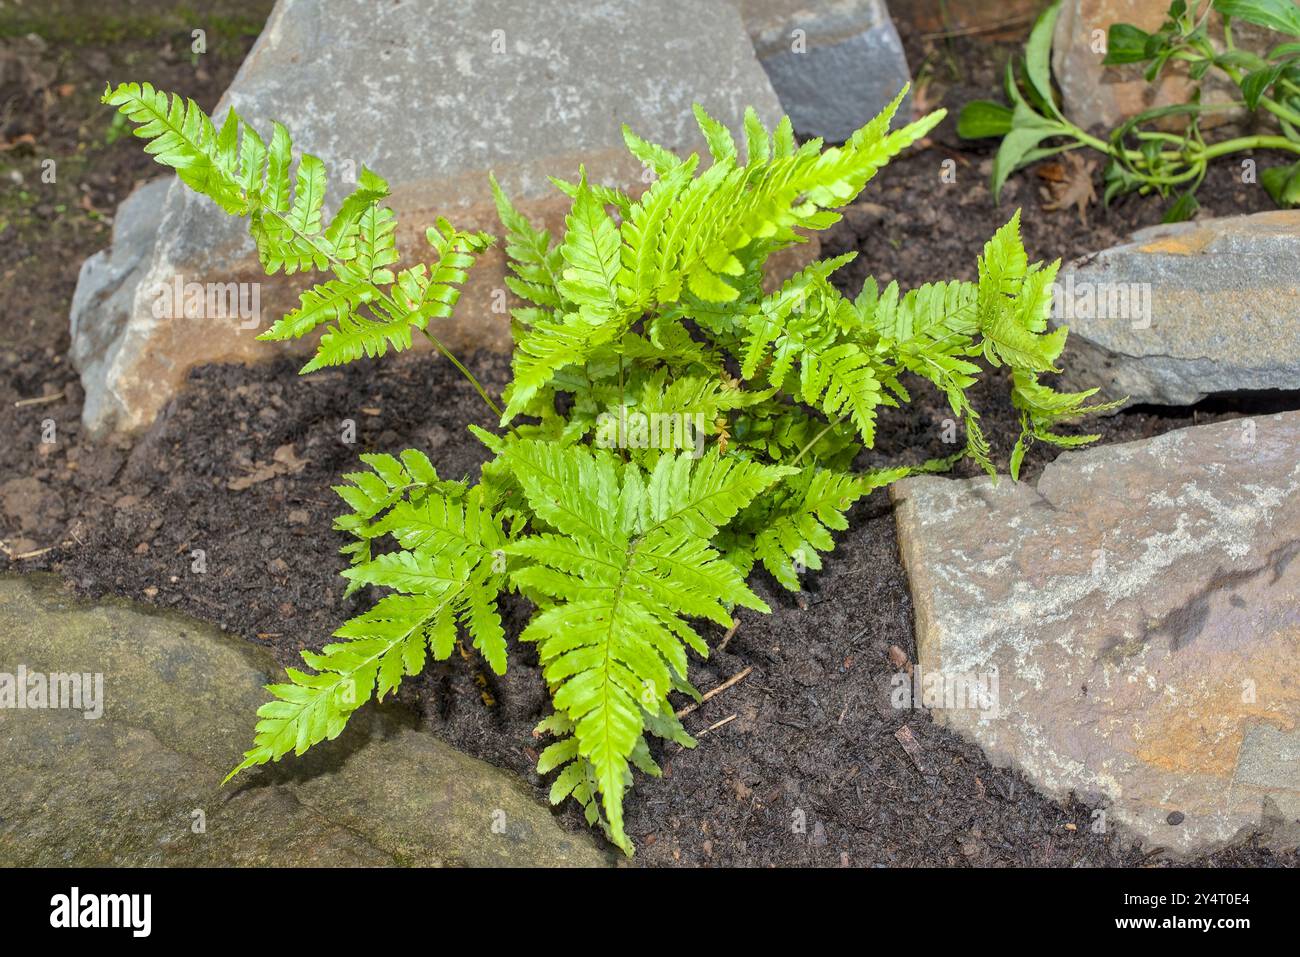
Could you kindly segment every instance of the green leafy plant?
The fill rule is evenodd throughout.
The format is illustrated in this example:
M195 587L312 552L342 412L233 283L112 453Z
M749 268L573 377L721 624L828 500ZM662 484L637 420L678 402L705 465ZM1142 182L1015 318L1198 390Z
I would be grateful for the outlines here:
M537 608L519 640L535 645L555 710L538 728L555 739L540 755L539 772L555 772L551 801L573 797L620 848L633 851L623 826L623 797L635 769L657 775L648 736L693 745L668 699L675 691L699 698L688 677L688 653L709 654L698 621L729 627L735 607L769 610L745 582L757 564L793 591L803 569L818 568L854 501L911 471L940 469L966 454L993 475L988 446L967 393L981 371L976 359L1009 366L1022 428L1010 465L1014 476L1029 442L1079 445L1095 437L1057 434L1054 426L1086 413L1091 392L1057 393L1038 379L1056 368L1067 330L1046 331L1056 265L1028 264L1015 215L985 246L975 282L939 282L906 292L869 280L855 298L845 298L829 279L852 255L814 262L765 293L762 270L772 253L804 241L797 230L826 229L882 165L941 121L940 112L890 132L899 99L839 147L796 143L788 118L769 131L751 109L744 118L743 155L729 130L696 108L712 160L683 159L624 130L628 147L657 177L640 198L586 180L554 183L573 200L558 243L518 212L493 180L515 295L513 380L498 405L429 328L450 312L471 262L493 239L439 222L428 234L435 263L400 269L385 181L367 169L328 222L323 214L325 167L303 154L290 183L291 138L278 123L268 143L232 111L219 129L194 104L143 85L123 84L103 97L133 121L154 157L231 214L247 217L266 271L313 270L327 275L261 337L286 340L325 330L303 372L409 347L417 331L457 365L501 419L499 431L472 430L493 454L476 481L442 478L424 453L372 454L335 489L350 509L334 525L348 536L347 592L372 585L387 592L279 683L259 712L254 744L232 774L337 737L355 708L389 694L432 658L446 660L463 634L497 674L507 667L507 639L497 606L504 593L519 592ZM908 377L939 387L967 430L964 452L914 468L853 471L852 460L874 441L877 407L909 401Z
M1152 34L1123 22L1110 26L1105 65L1146 64L1145 79L1154 83L1171 63L1184 63L1192 85L1187 102L1148 110L1129 118L1101 140L1065 117L1052 86L1050 66L1053 34L1060 7L1059 0L1041 15L1031 33L1023 60L1009 62L1004 83L1010 106L988 101L972 101L960 112L958 134L967 138L1002 137L990 180L995 198L1012 172L1060 152L1088 147L1107 155L1104 201L1129 192L1175 197L1164 218L1171 222L1189 217L1197 208L1195 195L1212 161L1237 152L1265 149L1300 155L1300 41L1279 41L1265 57L1236 46L1232 22L1242 21L1300 39L1300 10L1292 0L1218 0L1189 6L1185 0L1173 0L1163 26ZM1276 130L1209 142L1202 133L1201 118L1211 111L1251 112L1257 121L1276 123ZM1299 160L1262 171L1259 180L1280 207L1300 205L1300 164ZM1202 83L1214 72L1236 86L1239 97L1226 102L1202 102ZM1210 15L1219 12L1223 28L1217 42L1210 35ZM1182 123L1179 133L1158 126L1173 118Z

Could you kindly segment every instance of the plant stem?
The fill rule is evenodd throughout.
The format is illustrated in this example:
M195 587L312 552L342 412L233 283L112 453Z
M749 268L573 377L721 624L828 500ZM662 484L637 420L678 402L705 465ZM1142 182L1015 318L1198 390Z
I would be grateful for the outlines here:
M844 416L841 415L833 421L829 423L821 430L799 451L791 463L791 467L797 464L804 455L823 437L832 429L840 424L843 420Z
M504 412L488 394L473 374L462 364L458 358L445 347L440 340L426 329L420 330L440 353L445 357L460 371L476 390L481 397L499 418Z
M1300 154L1300 144L1284 136L1248 136L1221 142L1204 150L1198 157L1207 161L1223 155L1241 150L1262 149L1276 149Z

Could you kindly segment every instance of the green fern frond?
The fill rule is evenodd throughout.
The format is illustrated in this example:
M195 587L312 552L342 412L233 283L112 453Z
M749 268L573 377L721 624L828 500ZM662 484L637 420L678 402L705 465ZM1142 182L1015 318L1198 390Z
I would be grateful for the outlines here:
M364 547L343 574L352 588L370 584L395 591L337 629L333 636L347 640L327 645L319 653L303 651L303 660L316 674L288 669L290 683L267 686L275 699L260 708L253 746L227 778L250 767L279 759L291 749L298 753L341 732L352 711L374 696L381 699L396 689L404 676L419 674L429 654L442 661L452 654L459 625L497 675L506 668L506 641L496 604L508 572L502 516L489 507L483 488L441 483L427 458L409 449L400 460L388 455L362 456L373 470L344 476L352 483L335 489L354 510L337 521L335 526L358 536ZM395 538L402 550L370 557L370 540L385 534Z
M509 267L515 275L505 277L508 288L518 296L546 310L554 310L561 305L559 287L564 258L558 247L552 245L549 232L535 228L527 219L515 209L493 176L490 181L499 218L506 231L505 249Z
M457 232L441 220L428 236L439 257L430 276L422 264L397 276L388 268L397 262L394 213L380 204L389 195L388 183L363 167L355 190L343 200L336 215L325 225L324 208L327 177L323 161L309 153L300 156L291 188L292 142L287 128L275 122L269 146L232 108L218 132L209 117L195 104L141 83L107 88L102 99L138 125L134 134L149 141L146 149L159 163L174 168L185 185L214 200L225 212L248 218L263 268L270 274L315 270L332 272L334 277L302 292L299 306L258 336L268 340L296 339L321 326L327 326L312 360L304 366L302 373L411 347L413 331L424 331L430 319L449 316L470 264L493 241L486 234Z
M514 584L551 602L529 623L520 640L535 642L556 707L573 722L578 754L591 762L611 838L630 853L622 822L622 795L628 781L629 761L645 729L647 712L658 714L665 710L668 692L686 679L686 644L703 655L708 648L683 618L691 615L730 625L727 606L766 607L708 544L718 528L782 475L783 470L712 454L697 462L688 455L665 456L648 477L634 464L623 465L607 452L579 446L563 448L547 443L520 440L504 447L503 458L514 472L545 531L516 539L505 551L528 562L510 575Z
M1018 209L1009 223L998 230L986 245L979 261L978 304L979 326L984 342L984 356L991 364L998 365L1004 362L1012 367L1036 372L1059 371L1054 364L1063 349L1067 331L1063 328L1045 334L1046 314L1050 307L1050 291L1059 263L1039 270L1029 268L1019 231L1020 213Z
M835 545L831 531L841 531L849 527L845 514L850 507L877 485L850 474L812 466L801 469L793 478L787 478L778 492L779 503L763 520L764 527L754 538L753 553L776 580L789 590L800 591L799 576L804 569L820 570L822 564L818 553L831 551Z
M1029 445L1036 440L1066 448L1077 448L1097 440L1100 436L1095 434L1063 435L1052 431L1056 425L1074 421L1085 415L1104 413L1122 407L1127 401L1127 397L1114 401L1088 404L1087 400L1098 392L1097 388L1074 392L1059 392L1040 383L1037 374L1016 369L1012 375L1013 386L1011 395L1013 406L1021 412L1021 434L1018 438L1010 460L1011 477L1018 480L1021 463Z
M566 220L567 227L560 253L566 264L558 287L566 300L576 307L584 321L592 324L609 320L619 309L616 280L620 266L620 240L619 231L587 184L584 173L570 213Z

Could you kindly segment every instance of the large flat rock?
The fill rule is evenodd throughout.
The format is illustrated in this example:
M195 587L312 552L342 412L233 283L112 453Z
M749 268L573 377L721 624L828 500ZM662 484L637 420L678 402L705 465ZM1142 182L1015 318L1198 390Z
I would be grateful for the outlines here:
M937 702L936 718L978 743L995 763L1016 765L1041 789L1060 799L1070 792L1107 803L1106 823L1124 825L1148 842L1182 854L1210 850L1260 830L1272 845L1293 847L1300 834L1300 535L1300 412L1180 429L1149 440L1064 454L1045 469L1037 484L917 477L893 486L901 551L912 587L920 668L955 689L959 676L997 677L995 701L972 696Z
M1129 397L1130 404L1186 405L1216 393L1300 389L1300 211L1291 210L1154 227L1136 232L1130 242L1101 252L1063 269L1058 279L1057 324L1069 325L1071 333L1063 382L1078 389L1099 385L1107 398Z
M274 118L289 126L297 149L321 156L329 173L327 216L364 164L391 182L404 262L430 259L423 231L440 214L463 227L500 232L486 176L492 170L521 209L557 229L567 202L546 177L576 178L581 163L593 180L639 192L646 185L641 167L625 150L620 129L625 121L644 137L681 152L705 147L691 112L695 101L736 130L750 104L769 125L782 113L735 8L725 0L550 0L522 5L510 0L432 0L420 3L373 3L366 0L281 0L215 113L232 105L266 134ZM146 427L194 364L212 361L240 361L273 355L240 320L155 318L160 289L182 282L260 282L261 329L294 306L301 279L264 279L245 225L171 179L164 195L156 188L125 202L112 249L86 261L74 300L72 356L87 388L83 419L92 432ZM450 347L509 349L509 320L502 307L504 265L497 249L472 273L454 319L436 327Z
M841 143L883 109L911 79L901 41L884 0L802 0L797 4L786 0L736 0L761 63L797 133ZM901 107L895 122L903 125L910 119L910 99Z
M281 674L267 651L201 623L116 603L93 606L72 602L53 578L0 578L0 703L4 702L5 677L25 673L30 696L34 675L102 674L102 699L79 699L82 708L0 708L0 762L6 777L0 792L0 866L345 866L349 865L602 866L610 860L590 834L566 832L524 783L417 730L414 716L394 706L360 710L339 739L221 786L220 781L250 743L256 708L268 697L261 687Z

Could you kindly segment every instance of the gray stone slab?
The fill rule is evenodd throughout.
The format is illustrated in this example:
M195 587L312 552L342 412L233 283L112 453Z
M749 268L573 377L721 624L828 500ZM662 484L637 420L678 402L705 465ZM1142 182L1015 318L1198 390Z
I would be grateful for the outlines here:
M798 133L840 143L879 112L910 80L910 73L899 37L884 0L805 0L794 4L784 0L736 0L761 62L784 109ZM910 95L895 120L896 125L906 123L910 117Z
M1058 279L1055 325L1067 324L1072 332L1063 361L1066 387L1100 386L1108 399L1129 396L1130 404L1187 405L1214 393L1300 389L1300 211L1275 211L1152 228L1136 232L1130 242L1101 252L1063 269Z
M1147 843L1186 855L1209 851L1259 831L1270 846L1294 847L1300 838L1300 787L1296 759L1300 726L1300 414L1288 413L1176 430L1149 440L1066 453L1046 468L1036 485L929 477L908 479L892 487L902 554L915 606L919 668L942 686L994 676L994 708L970 697L935 707L934 717L979 744L994 763L1014 765L1047 794L1063 800L1070 792L1104 804L1105 823L1128 827Z

